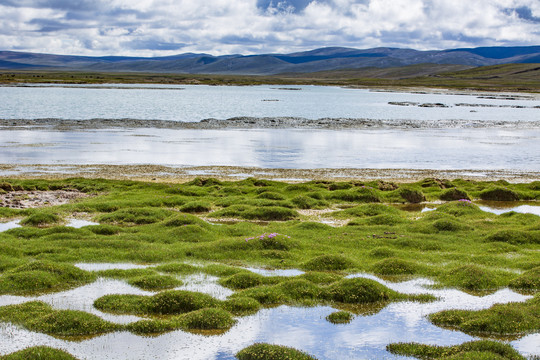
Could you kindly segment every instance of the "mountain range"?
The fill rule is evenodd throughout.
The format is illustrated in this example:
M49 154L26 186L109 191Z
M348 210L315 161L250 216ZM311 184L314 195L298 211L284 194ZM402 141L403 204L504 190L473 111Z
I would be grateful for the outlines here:
M288 73L306 73L335 70L365 68L391 68L419 64L448 64L472 67L513 63L540 63L540 46L529 46L527 47L487 47L424 51L396 48L384 48L360 49L337 47L322 48L309 51L283 54L239 55L214 56L206 54L187 53L163 57L133 57L113 56L97 57L32 53L24 52L0 51L0 69L9 70L56 70L118 72L147 72L170 73L211 74L269 75Z

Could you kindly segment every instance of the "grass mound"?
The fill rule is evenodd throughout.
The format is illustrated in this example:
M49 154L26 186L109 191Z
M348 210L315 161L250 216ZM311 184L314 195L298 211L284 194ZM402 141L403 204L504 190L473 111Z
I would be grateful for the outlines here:
M480 360L526 360L511 345L489 340L481 340L477 341L473 341L454 346L443 346L427 345L415 343L395 343L387 345L386 349L393 354L407 356L413 356L422 359L452 359L471 360L475 359Z
M364 278L355 278L351 279L343 279L330 285L327 290L327 296L329 300L345 303L358 304L371 303L383 301L388 301L402 298L404 297L400 294L373 280Z
M488 309L476 311L458 310L449 310L431 314L429 317L430 321L436 325L460 330L469 334L479 334L486 333L492 335L522 335L528 333L538 332L540 329L540 295L536 295L534 298L522 303L518 303L496 304Z
M212 241L216 239L216 237L214 233L201 226L198 224L188 224L172 229L169 233L170 237L175 241L195 243L202 242Z
M248 205L232 205L224 209L212 213L212 217L219 217L238 218L250 220L275 221L283 221L295 219L299 217L299 213L294 210L289 208L278 206L269 206L255 207Z
M51 291L63 290L88 283L96 279L95 275L68 264L55 263L46 261L33 261L4 272L0 277L0 294L30 294Z
M408 275L413 274L417 272L419 267L415 263L397 258L389 258L378 262L373 265L372 270L374 273L382 275Z
M38 346L34 347L28 348L3 356L1 360L78 360L74 356L62 350L57 349L46 346Z
M163 220L172 214L171 210L149 207L143 207L141 208L130 208L122 209L100 216L98 220L100 222L123 225L138 225L155 223Z
M165 264L159 265L155 267L155 270L161 272L185 275L197 273L201 271L201 268L189 264L181 263L167 263Z
M163 315L173 315L182 314L205 308L219 307L220 301L206 294L183 290L168 290L152 296L124 295L106 295L98 299L94 302L94 306L100 310L113 313L130 314Z
M496 201L516 201L520 199L520 197L518 193L510 189L498 187L495 188L487 189L479 193L479 197L483 200Z
M66 310L55 310L48 304L38 301L34 301L16 305L0 307L0 320L22 326L31 331L35 331L57 336L89 336L102 334L113 331L119 328L120 326L103 320L97 316L82 311Z
M448 201L457 201L463 199L467 200L471 200L471 199L468 194L464 191L456 188L452 188L443 192L439 197L441 200Z
M381 202L381 199L375 190L368 188L356 188L358 189L346 190L337 190L330 193L327 197L330 200L334 200L350 202L368 203L377 202Z
M240 360L285 360L283 359L292 360L317 360L313 357L304 352L295 349L290 347L270 344L256 343L242 350L235 355Z
M88 230L97 235L105 235L107 236L114 235L118 234L121 230L121 228L115 226L107 225L91 225L84 227Z
M486 290L490 290L498 288L501 284L495 273L488 270L477 265L469 264L471 265L465 265L450 269L443 278L443 284L450 286L454 286L458 288L471 291Z
M326 317L326 320L334 324L341 324L350 323L354 317L354 315L349 312L345 311L337 311L330 314Z
M530 232L515 230L502 230L488 236L486 239L487 242L502 242L516 245L519 244L526 244L533 243L540 244L540 232Z
M181 281L171 276L155 274L156 275L143 276L139 276L128 279L129 284L148 291L156 290L169 289L183 285Z
M318 271L333 271L344 270L353 267L354 263L348 258L342 255L332 255L322 255L314 258L303 264L303 268L307 270Z
M179 211L186 213L204 213L208 212L212 209L212 205L210 203L202 201L192 201L194 202L189 202L180 207Z
M232 317L230 313L222 309L216 308L204 308L199 310L188 313L183 316L181 320L182 327L185 329L194 330L223 330L228 329L234 325L236 321Z
M466 227L459 222L455 220L447 218L443 218L433 222L433 227L438 231L451 232L455 232L460 231L466 229Z
M510 288L520 290L527 290L540 291L540 266L527 271L511 281L509 285Z
M410 203L419 203L425 201L425 197L423 193L419 190L406 188L400 188L398 191L400 197Z
M232 298L226 300L223 304L223 308L231 313L235 315L246 315L256 313L260 309L261 305L258 301L249 297L245 297L240 296Z
M434 213L443 213L458 217L474 215L481 214L482 212L478 206L474 204L469 201L463 200L464 201L459 201L447 203L437 207Z
M42 212L35 213L21 220L20 223L21 225L30 226L42 227L57 224L61 221L61 218L55 214L50 212L46 212L42 211Z

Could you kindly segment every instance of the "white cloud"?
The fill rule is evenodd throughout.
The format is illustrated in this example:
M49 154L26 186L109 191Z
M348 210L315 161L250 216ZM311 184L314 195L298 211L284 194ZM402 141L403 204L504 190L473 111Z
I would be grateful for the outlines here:
M208 52L214 54L264 52L287 52L327 46L346 46L364 48L375 46L410 47L421 49L434 49L498 45L540 45L540 25L534 20L540 18L540 3L536 0L315 0L311 1L287 0L270 3L276 5L263 11L257 6L261 0L143 0L83 1L76 3L65 0L4 0L0 8L0 49L68 54L153 56L187 52Z

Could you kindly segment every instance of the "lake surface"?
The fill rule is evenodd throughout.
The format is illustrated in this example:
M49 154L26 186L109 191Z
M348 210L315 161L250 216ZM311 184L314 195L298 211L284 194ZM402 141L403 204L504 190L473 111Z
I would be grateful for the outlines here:
M115 165L154 164L172 166L243 166L267 168L373 168L448 169L503 169L540 171L540 129L516 130L492 129L442 129L400 130L394 129L360 130L257 129L243 130L180 130L164 129L100 130L67 132L57 131L37 131L25 129L21 130L0 131L0 164L79 164L83 165L104 164Z
M139 119L196 122L206 118L226 119L240 116L263 117L279 117L288 116L315 119L328 117L335 118L432 120L453 119L504 121L540 121L540 99L536 97L523 98L507 97L488 99L493 96L385 92L334 87L308 86L283 87L277 86L252 86L156 85L48 86L0 87L0 96L2 103L0 110L0 119L35 119L39 118L84 119L100 118L109 119ZM447 108L391 105L393 102L425 104L441 103Z
M179 86L163 85L39 86L0 87L0 119L34 119L45 118L79 120L98 118L107 119L167 120L189 122L197 122L208 118L225 119L242 116L265 117L300 117L308 119L333 118L409 121L414 125L357 129L219 129L209 130L144 128L86 129L60 131L51 129L39 130L28 127L0 131L0 164L163 165L176 167L199 166L234 166L296 169L335 168L493 170L540 171L540 98L532 95L493 96L466 94L436 94L374 91L333 87L307 86L282 87L274 86ZM447 125L442 128L414 127L415 121L448 121L459 120L461 125L457 128ZM422 104L442 104L448 107L421 107ZM517 125L500 127L499 121ZM476 122L474 127L466 127L468 121Z

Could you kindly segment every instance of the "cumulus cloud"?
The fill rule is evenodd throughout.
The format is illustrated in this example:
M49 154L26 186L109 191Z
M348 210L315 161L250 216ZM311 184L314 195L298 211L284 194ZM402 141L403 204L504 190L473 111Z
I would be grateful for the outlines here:
M536 0L253 0L10 0L0 0L0 49L67 54L152 56L174 54L180 52L203 52L212 54L290 52L329 46L340 46L360 48L377 47L408 47L420 50L500 45L512 46L540 44L540 2Z

